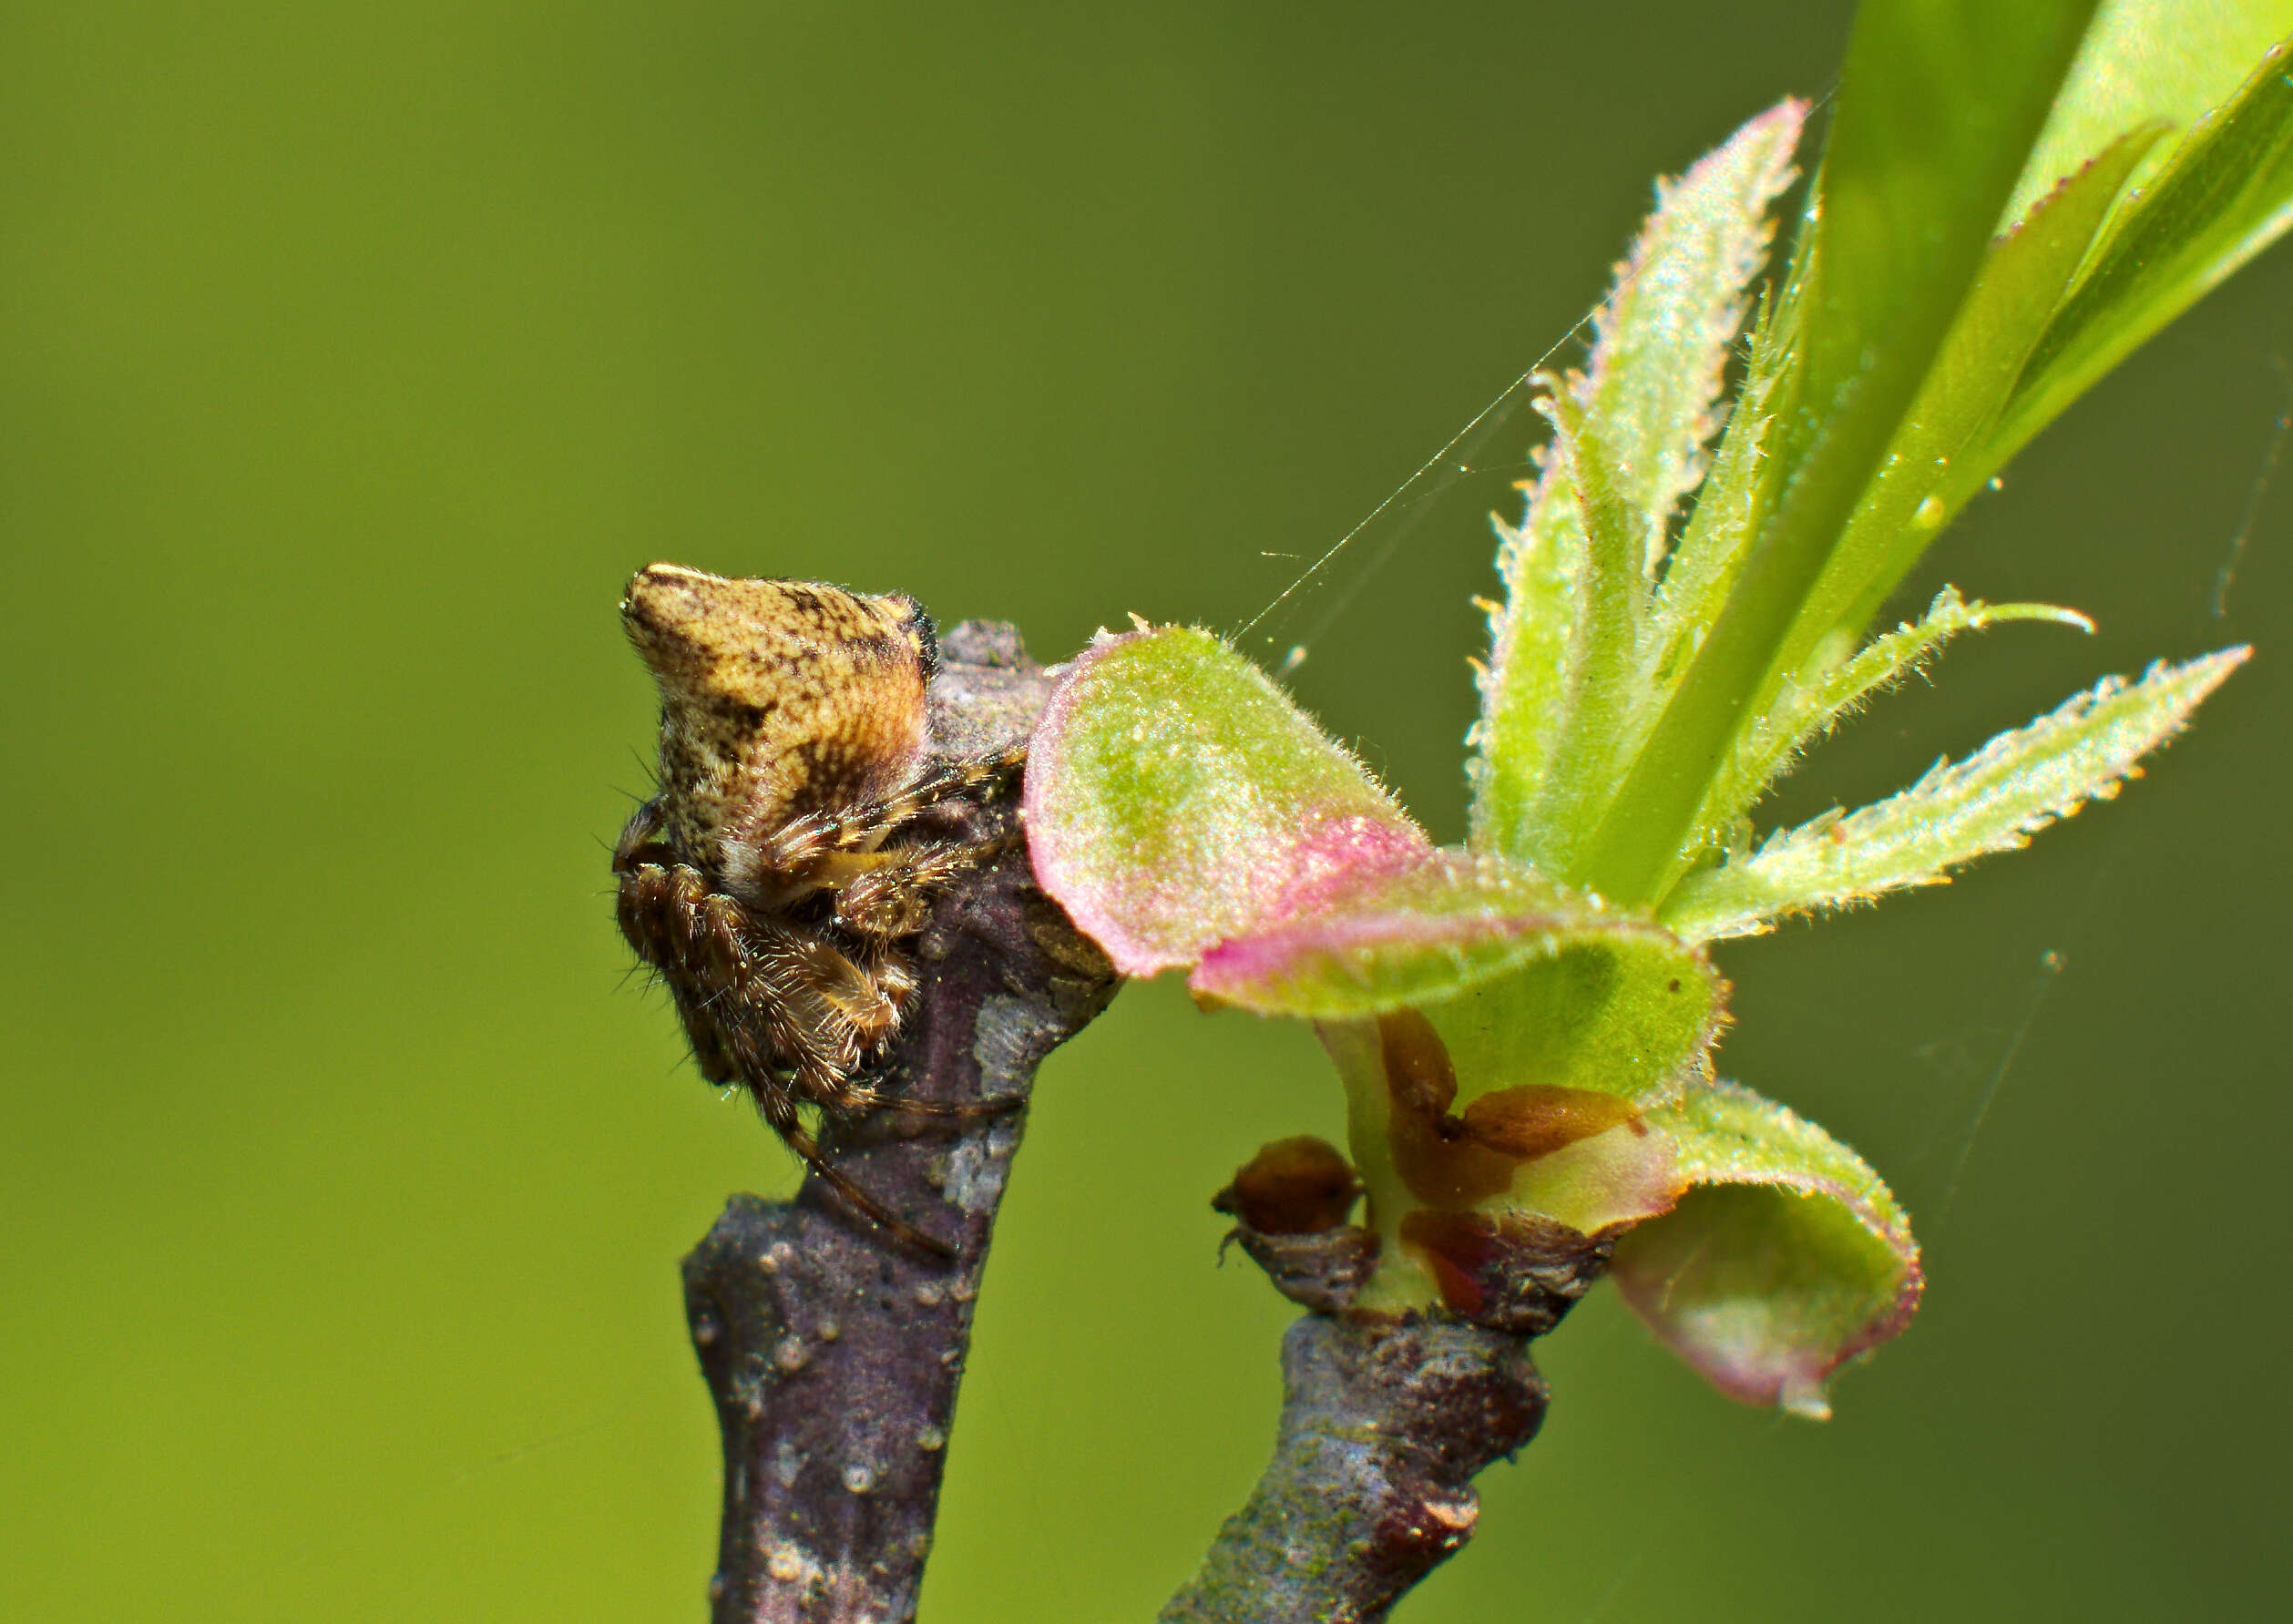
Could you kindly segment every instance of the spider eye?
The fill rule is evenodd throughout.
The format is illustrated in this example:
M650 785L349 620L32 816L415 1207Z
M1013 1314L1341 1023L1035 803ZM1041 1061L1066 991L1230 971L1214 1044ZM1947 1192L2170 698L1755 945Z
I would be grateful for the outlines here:
M920 605L911 604L910 613L903 625L916 638L922 677L927 686L936 677L938 670L939 657L936 625L929 615Z

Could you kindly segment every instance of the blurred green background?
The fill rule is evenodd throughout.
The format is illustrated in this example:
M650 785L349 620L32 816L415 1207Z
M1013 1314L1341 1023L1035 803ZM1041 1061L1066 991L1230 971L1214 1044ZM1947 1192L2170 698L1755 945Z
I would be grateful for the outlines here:
M1236 628L1553 341L1598 294L1660 171L1674 171L1779 94L1827 90L1848 18L1845 4L1052 8L666 3L646 7L462 4L28 5L0 13L1 770L14 873L0 943L0 1585L15 1619L696 1619L713 1550L717 1446L681 1323L676 1263L733 1187L785 1188L788 1160L744 1108L697 1082L611 929L603 850L645 778L652 698L613 616L625 574L650 558L915 592L942 618L1009 617L1048 659L1129 612ZM1878 793L2105 672L2249 638L2262 651L2144 784L1949 889L1727 952L1739 998L1726 1068L1825 1121L1894 1180L1928 1241L1931 1292L1909 1335L1843 1380L1825 1428L1731 1407L1601 1298L1546 1345L1556 1403L1539 1445L1486 1479L1481 1537L1404 1609L1410 1620L2255 1619L2284 1604L2288 1425L2283 929L2293 474L2254 501L2293 357L2293 258L2281 247L2150 348L2034 448L1913 585L2076 603L2103 632L2001 631L1814 759L1777 814ZM1144 1619L1252 1482L1270 1437L1284 1306L1245 1265L1217 1269L1211 1191L1264 1138L1338 1128L1338 1091L1304 1031L1201 1016L1165 985L1138 986L1048 1068L982 1304L926 1618ZM1525 412L1418 530L1366 536L1256 652L1309 645L1297 689L1447 838L1461 832L1460 746L1495 506L1530 434ZM2249 516L2226 617L2210 594Z

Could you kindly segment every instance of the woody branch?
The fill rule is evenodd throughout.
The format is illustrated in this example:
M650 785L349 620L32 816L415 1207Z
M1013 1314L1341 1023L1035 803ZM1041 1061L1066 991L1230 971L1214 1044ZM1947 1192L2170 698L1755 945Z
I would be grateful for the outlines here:
M941 896L916 954L922 985L890 1058L894 1092L908 1099L957 1107L1009 1099L1011 1108L958 1126L890 1110L823 1127L823 1157L895 1210L951 1245L952 1260L916 1251L855 1213L816 1176L784 1202L738 1193L683 1265L689 1328L719 1416L725 1463L719 1561L710 1586L713 1624L823 1624L913 1619L932 1531L978 1287L1037 1064L1100 1009L1115 985L1104 958L1035 887L1024 845L1017 843ZM948 631L928 700L933 748L942 758L975 757L1025 741L1050 686L1008 625L967 621ZM987 838L1016 830L1015 806L951 807L952 834Z

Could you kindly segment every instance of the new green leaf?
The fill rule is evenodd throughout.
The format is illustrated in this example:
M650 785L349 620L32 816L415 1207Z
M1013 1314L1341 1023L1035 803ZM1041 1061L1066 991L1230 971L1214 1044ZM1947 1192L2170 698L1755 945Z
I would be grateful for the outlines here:
M1804 228L1806 304L1797 322L1788 432L1770 445L1763 476L1776 495L1725 605L1612 799L1601 827L1569 869L1570 879L1623 903L1655 902L1691 844L1707 785L1775 675L1786 638L1842 527L1877 471L1976 276L2000 215L2086 26L2092 0L1874 0L1857 14L1836 123L1819 181L1821 209Z
M1482 678L1483 715L1475 730L1473 836L1479 846L1557 867L1587 798L1603 795L1622 722L1636 703L1633 683L1642 627L1677 506L1703 478L1728 350L1745 313L1744 289L1764 261L1770 232L1767 207L1787 183L1806 106L1790 100L1753 119L1675 181L1658 184L1658 201L1593 320L1594 336L1585 372L1543 380L1550 393L1541 406L1556 426L1520 530L1499 529L1506 601L1492 609L1492 659Z
M1585 373L1570 380L1569 393L1598 434L1616 493L1638 535L1640 572L1653 578L1664 549L1675 508L1704 477L1706 444L1721 426L1717 408L1728 351L1747 313L1744 290L1765 263L1772 229L1767 209L1793 178L1792 159L1807 113L1805 103L1789 99L1754 118L1674 181L1657 183L1655 209L1616 272L1612 291L1593 317L1593 341Z
M2124 205L2098 257L2042 337L1999 424L1955 471L1950 504L1954 506L2125 355L2293 225L2293 50L2280 43L2265 56L2228 103L2191 128L2134 200Z
M1104 638L1080 656L1045 709L1031 744L1024 802L1034 865L1040 883L1127 975L1146 975L1194 962L1211 945L1326 902L1337 892L1424 860L1431 844L1382 789L1261 670L1205 631L1171 627Z
M1817 661L1818 675L1804 685L1787 681L1756 724L1738 735L1728 765L1715 777L1704 816L1715 825L1724 825L1745 814L1800 751L1877 692L1925 668L1946 643L1962 632L2011 621L2046 621L2093 631L2092 622L2074 610L2042 604L1988 605L1963 601L1946 586L1920 621L1875 638L1854 656L1825 671Z
M1885 1184L1853 1151L1793 1112L1739 1086L1725 1082L1694 1089L1681 1104L1650 1112L1649 1126L1673 1138L1680 1174L1693 1186L1672 1210L1637 1224L1617 1243L1612 1273L1626 1301L1666 1343L1729 1396L1820 1419L1830 1415L1824 1382L1841 1364L1903 1330L1915 1310L1924 1282L1909 1223Z
M2001 220L2001 229L2022 218L2035 202L2126 130L2155 121L2185 128L2229 99L2270 47L2293 32L2293 0L2102 0ZM2146 186L2147 169L2136 173L2136 186ZM2151 169L2166 156L2163 150L2152 154Z
M2036 203L2025 219L1991 246L1970 293L1876 475L1864 494L1807 600L1784 657L1787 669L1827 633L1860 630L1956 511L1948 492L1970 493L1956 467L1962 455L1998 415L2085 260L2107 213L2135 166L2156 143L2162 127L2153 126L2122 136Z
M1200 996L1261 1013L1325 1020L1365 1016L1409 1006L1456 1014L1464 1030L1543 1060L1496 1067L1514 1079L1636 1094L1695 1051L1718 1004L1719 983L1700 953L1647 922L1614 916L1528 869L1486 855L1444 850L1413 869L1347 892L1330 904L1241 933L1206 950L1189 983ZM1556 979L1547 972L1554 964L1571 966Z
M1660 916L1683 937L1701 941L1762 932L1786 914L1854 904L1891 890L1943 882L1950 869L1984 853L2017 849L2035 832L2093 799L2112 797L2143 756L2178 732L2197 707L2251 652L2240 646L2179 665L2157 664L2133 684L2113 677L2026 727L1997 736L1964 762L1940 761L1907 791L1848 815L1835 812L1771 838L1756 851L1692 876L1670 896Z

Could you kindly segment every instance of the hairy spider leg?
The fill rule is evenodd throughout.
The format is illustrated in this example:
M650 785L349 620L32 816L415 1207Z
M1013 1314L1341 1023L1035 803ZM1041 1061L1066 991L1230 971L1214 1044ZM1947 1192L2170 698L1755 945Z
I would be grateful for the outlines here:
M854 1116L883 1112L948 1120L979 1120L999 1116L1027 1104L1026 1095L1002 1095L970 1102L943 1102L922 1100L878 1091L879 1078L854 1078L847 1087L845 1099L831 1108L842 1115Z
M770 987L761 998L742 996L742 1013L755 1019L729 1021L700 998L691 960L667 972L705 1072L711 1058L729 1063L717 1081L739 1081L765 1121L807 1167L858 1212L907 1243L945 1261L953 1261L955 1250L898 1216L849 1176L824 1159L816 1138L799 1113L799 1097L809 1097L829 1109L838 1109L854 1093L834 1057L822 1055L807 1039L818 1027L793 1018ZM739 904L714 894L692 915L699 928L690 933L693 958L709 954L711 972L725 968L721 957L729 943L738 952L738 933L731 929ZM783 1075L758 1047L752 1035L761 1025L777 1052L789 1057L788 1075ZM720 982L739 996L767 980L744 969ZM674 873L699 881L696 872L685 867Z
M791 931L760 926L732 898L707 892L704 877L686 864L641 863L629 870L635 882L621 897L624 924L633 939L652 944L651 962L670 981L706 1078L795 1092L843 1116L882 1110L956 1120L995 1117L1024 1101L1015 1095L974 1102L931 1102L881 1092L881 1078L852 1077L859 1054L824 1053L807 1037L821 1023L793 1018L783 1006L804 996L827 996L847 1016L880 970L864 970L828 944ZM738 1013L765 1026L792 1078L783 1078L773 1057L751 1053L731 1033L743 1023L721 1004L727 996L738 999ZM773 973L792 964L813 972L808 979ZM834 978L854 989L834 999L825 985ZM762 936L761 953L751 954L743 935Z
M739 1082L769 1124L811 1169L873 1221L936 1255L952 1257L951 1250L900 1219L822 1156L815 1138L798 1115L801 1098L844 1117L880 1110L947 1119L974 1119L999 1114L1023 1102L1021 1097L955 1103L914 1100L880 1092L877 1079L851 1077L859 1052L824 1053L816 1041L824 1023L792 1016L789 1006L819 992L817 981L783 974L793 965L818 972L830 960L862 985L868 975L830 946L785 929L760 930L733 898L707 891L705 878L687 864L630 862L622 898L623 921L669 983L703 1076L715 1082ZM763 1051L752 1036L761 1027L772 1050ZM743 937L752 934L764 937L754 953Z
M1000 1096L978 1101L940 1103L883 1091L888 1072L862 1070L856 1057L848 1064L824 1057L805 1042L805 1033L817 1029L818 1022L793 1018L767 1004L757 1011L776 1031L776 1048L792 1057L794 1091L836 1116L854 1119L877 1111L947 1120L975 1120L998 1116L1027 1102L1024 1095ZM905 973L904 962L894 949L884 948L865 970L824 942L791 932L781 932L792 946L832 955L865 985L877 980L896 962ZM829 996L817 978L800 983L807 996Z
M889 833L935 808L1008 778L1026 761L1026 746L1020 743L985 755L940 761L898 792L844 809L817 811L792 819L774 830L750 832L741 843L755 852L754 871L761 874L793 874L822 857L835 853L871 850Z
M758 935L764 955L785 961L782 966L810 973L804 980L773 975L772 991L785 994L797 986L814 988L865 1041L887 1031L896 1023L900 1004L915 986L903 966L886 986L824 940L793 931L763 929L735 898L712 891L701 872L678 859L667 843L655 838L662 822L658 801L647 802L635 812L617 846L613 866L623 877L619 904L624 935L635 945L658 942L690 974L712 973L720 987L738 986L752 975L747 936Z
M804 865L842 870L807 888L836 891L840 924L877 946L865 967L818 935L767 924L735 897L719 892L660 835L665 818L658 798L639 807L618 841L612 867L625 878L619 903L624 932L669 982L702 1074L714 1081L741 1083L773 1131L855 1209L898 1237L939 1257L953 1257L950 1249L903 1221L824 1159L800 1113L800 1098L845 1118L881 1110L947 1120L979 1120L1025 1104L1019 1095L972 1102L924 1102L882 1092L882 1076L855 1076L864 1046L889 1034L916 982L905 959L888 943L922 926L921 894L1008 850L1021 838L1016 831L984 842L925 843L876 854L871 845L932 810L1008 777L1026 760L1024 746L939 765L897 793L831 815L815 814L786 826L762 847L729 841L735 867L743 844L782 875ZM845 1042L826 1053L819 1041L831 1029L845 1033ZM823 1021L819 1007L795 1012L799 1004L825 1005L840 1020ZM760 1028L772 1052L759 1052Z
M912 977L899 976L889 986L879 980L875 968L862 966L838 946L813 931L783 927L751 914L744 916L748 931L761 955L772 962L777 989L799 988L816 1015L831 1012L853 1031L861 1049L872 1045L896 1028L906 996L913 990ZM856 1049L846 1069L859 1061Z
M842 1200L878 1226L913 1246L949 1263L957 1256L955 1247L925 1232L900 1218L848 1176L824 1159L814 1134L803 1121L790 1089L755 1089L749 1090L767 1124L796 1153L811 1172L833 1189Z
M668 843L659 838L663 823L661 799L657 796L640 804L630 816L616 843L610 871L623 876L645 863L665 867L680 861Z
M872 865L835 891L836 922L863 935L893 938L916 933L927 922L931 890L997 858L1021 843L1022 835L1016 830L983 841L969 843L932 843L871 854Z

